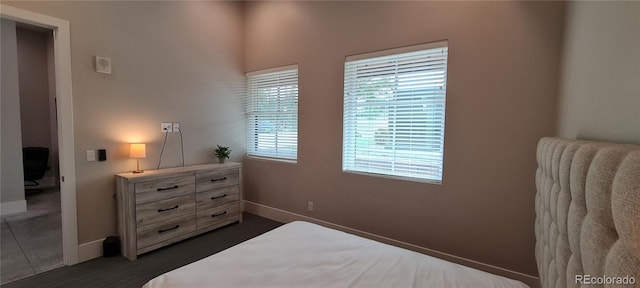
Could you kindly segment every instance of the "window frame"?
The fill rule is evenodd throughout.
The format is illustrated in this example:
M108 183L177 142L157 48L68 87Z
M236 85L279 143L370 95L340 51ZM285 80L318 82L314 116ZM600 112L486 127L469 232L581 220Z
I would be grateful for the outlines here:
M449 47L447 39L435 42L408 46L346 56L344 64L343 109L342 168L342 172L346 173L401 180L442 185L444 178L444 164L445 154L444 147L445 141L446 103L447 93L446 89L448 77L448 51ZM353 85L358 77L358 71L350 70L354 64L368 60L374 60L381 57L392 58L392 61L402 59L403 54L419 52L434 49L443 49L444 57L443 82L442 86L441 107L431 108L432 112L441 110L441 118L434 123L441 122L441 133L425 133L429 136L440 134L439 148L439 155L434 156L439 167L433 174L426 174L422 177L418 177L414 174L409 176L410 172L399 172L395 167L397 159L403 159L394 156L390 159L372 160L370 161L380 161L385 165L389 165L394 168L385 167L377 169L369 167L358 169L356 148L357 142L358 126L355 122L363 116L358 116L357 107L367 103L357 104L356 98L363 94L348 95L354 91ZM393 100L385 103L388 110L397 109L399 100ZM394 74L396 83L392 90L394 95L398 93L398 74ZM405 153L403 149L398 149L396 142L389 151ZM429 153L425 149L423 157L429 158ZM398 115L392 120L386 119L391 122L396 123ZM366 144L366 150L369 150L372 144ZM425 115L425 122L431 124ZM409 164L410 167L419 167L414 164ZM427 147L426 143L419 147ZM407 121L412 121L416 118L411 118ZM391 139L391 135L384 140ZM441 105L436 100L436 104Z
M246 155L248 158L273 161L289 163L297 163L299 149L298 145L299 131L299 73L298 64L294 64L283 66L260 70L244 73L247 80L246 89L247 87L246 95L247 101L245 113L246 113L246 126L245 130L247 150ZM290 115L294 114L295 120L290 122L295 123L295 153L294 157L284 157L273 155L278 153L260 153L252 149L252 146L260 142L255 140L258 136L251 126L251 117L261 115L261 113L252 110L253 106L254 96L252 95L251 78L281 73L284 74L295 71L295 112L284 112L270 113L279 115L284 114Z

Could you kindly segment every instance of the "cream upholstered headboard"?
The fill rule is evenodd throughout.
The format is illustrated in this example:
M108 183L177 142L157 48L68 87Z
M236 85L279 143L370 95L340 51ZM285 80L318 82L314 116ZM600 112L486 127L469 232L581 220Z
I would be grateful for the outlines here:
M536 174L536 214L535 231L537 240L535 253L542 287L640 287L640 146L553 138L543 138L538 142L537 155L538 168ZM597 284L592 286L584 281ZM616 285L625 282L629 285Z

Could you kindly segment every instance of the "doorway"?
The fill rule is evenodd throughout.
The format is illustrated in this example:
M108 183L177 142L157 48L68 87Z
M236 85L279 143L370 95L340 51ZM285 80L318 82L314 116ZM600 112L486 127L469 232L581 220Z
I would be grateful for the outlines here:
M75 160L74 151L73 118L71 68L70 29L68 21L9 6L4 4L0 4L0 17L20 23L52 30L53 38L53 59L54 65L56 105L55 113L57 117L57 140L59 160L59 172L56 176L59 184L60 192L60 200L63 265L72 265L78 263L78 249L76 199ZM2 166L2 183L4 192L5 178L5 146L2 144ZM10 203L26 203L25 199L21 201L15 201ZM4 201L1 206L5 207Z
M3 212L0 220L2 227L2 245L0 249L2 274L0 285L63 266L61 211L61 202L58 178L58 139L55 97L55 74L52 30L8 20L2 19L2 38L4 51L2 57L6 57L3 62L3 73L15 74L11 77L3 76L3 85L17 86L19 102L12 99L3 99L3 104L10 102L13 116L17 120L2 124L3 129L10 128L14 133L3 133L3 137L16 138L4 140L22 144L4 148L4 152L18 154L15 148L21 146L22 163L13 160L12 166L17 170L22 169L24 181L24 195L10 195L10 197L19 196L26 199L26 211L8 214ZM21 194L17 187L4 187L2 193L3 198L9 194ZM15 93L3 93L3 98L16 98ZM14 79L17 67L18 83ZM9 112L5 106L2 113ZM13 189L5 192L4 188Z

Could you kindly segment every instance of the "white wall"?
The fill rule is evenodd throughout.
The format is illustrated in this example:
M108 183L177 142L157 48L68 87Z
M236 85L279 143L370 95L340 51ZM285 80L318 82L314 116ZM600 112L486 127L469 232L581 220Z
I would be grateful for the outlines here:
M0 84L1 88L0 117L1 132L0 160L1 164L0 173L1 190L0 195L0 202L2 202L2 214L25 211L26 205L24 194L21 130L20 119L20 104L18 80L18 65L16 33L15 22L2 19L0 36L1 52L0 60L1 64Z
M577 1L569 3L568 9L562 75L558 129L558 134L562 137L633 143L640 143L640 2L634 1L625 2L609 1Z

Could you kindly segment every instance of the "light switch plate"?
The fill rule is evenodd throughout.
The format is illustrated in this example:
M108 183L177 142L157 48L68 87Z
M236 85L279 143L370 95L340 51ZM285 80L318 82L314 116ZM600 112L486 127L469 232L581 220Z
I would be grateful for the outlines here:
M86 153L86 161L89 162L96 161L96 151L94 150L87 150Z

